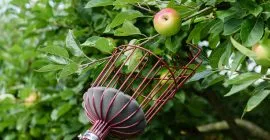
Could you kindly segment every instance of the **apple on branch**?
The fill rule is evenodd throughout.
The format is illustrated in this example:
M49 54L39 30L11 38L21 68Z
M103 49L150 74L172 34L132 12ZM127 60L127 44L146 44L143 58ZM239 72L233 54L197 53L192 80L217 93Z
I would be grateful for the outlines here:
M166 36L170 36L174 35L178 32L179 32L181 24L181 18L179 13L175 10L171 8L167 8L163 9L154 15L154 27L157 32L162 35Z
M270 39L268 37L270 33L270 31L267 30L269 29L266 29L265 34L262 40L261 40L254 45L252 46L252 50L251 50L244 46L239 43L231 37L231 41L234 47L238 49L238 51L239 51L245 55L250 57L254 59L257 64L261 65L266 68L269 68L270 66Z
M270 67L270 40L268 39L266 40L262 40L261 42L257 43L252 47L252 51L256 54L256 58L255 59L256 63L263 66Z

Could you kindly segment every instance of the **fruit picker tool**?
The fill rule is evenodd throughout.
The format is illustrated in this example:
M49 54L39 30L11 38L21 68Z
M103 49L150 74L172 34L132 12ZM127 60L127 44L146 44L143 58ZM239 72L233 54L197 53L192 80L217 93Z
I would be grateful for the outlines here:
M93 126L83 134L79 135L79 139L84 140L104 140L108 135L123 138L130 138L142 133L145 128L156 114L157 114L166 103L174 97L177 92L183 85L195 72L202 62L199 56L201 49L196 46L190 45L189 60L186 65L181 66L176 63L172 66L149 50L139 46L133 45L123 45L116 48L110 57L106 61L105 65L88 90L84 93L83 100L83 105L86 115ZM163 72L163 76L159 75Z

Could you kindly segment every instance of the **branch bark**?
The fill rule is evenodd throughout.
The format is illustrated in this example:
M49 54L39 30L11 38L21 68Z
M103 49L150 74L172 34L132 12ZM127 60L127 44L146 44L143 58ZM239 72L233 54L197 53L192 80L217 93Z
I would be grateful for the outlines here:
M245 135L243 134L242 129L239 128L239 127L234 120L234 118L231 114L227 107L223 104L221 100L212 90L208 89L209 90L205 90L209 93L200 94L199 92L199 96L201 96L207 99L211 105L215 110L218 114L221 119L226 121L231 131L231 133L234 139L239 140L245 140L247 139Z
M270 140L270 136L269 132L266 131L255 124L247 120L235 119L236 124L240 127L244 129L249 132L250 135L264 140ZM197 128L199 132L204 132L217 131L231 129L226 121L221 121L219 122L214 123L198 126Z

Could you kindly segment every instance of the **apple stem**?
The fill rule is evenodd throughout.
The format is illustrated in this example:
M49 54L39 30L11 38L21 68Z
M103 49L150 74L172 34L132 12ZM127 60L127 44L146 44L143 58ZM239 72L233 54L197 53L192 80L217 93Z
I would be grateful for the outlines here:
M183 21L189 20L190 19L205 12L211 9L213 9L213 7L207 7L203 9L187 17L183 18Z

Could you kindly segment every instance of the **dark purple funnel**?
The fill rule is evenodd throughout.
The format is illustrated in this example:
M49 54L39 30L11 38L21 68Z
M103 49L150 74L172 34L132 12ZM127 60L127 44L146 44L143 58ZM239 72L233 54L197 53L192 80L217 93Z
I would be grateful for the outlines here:
M113 88L98 87L88 88L88 91L84 94L83 98L84 100L83 105L86 114L89 119L93 125L91 129L84 135L84 139L104 139L107 134L115 135L119 137L125 138L133 136L143 131L146 126L146 122L143 110L140 107L136 100L135 100L129 96L118 90Z

